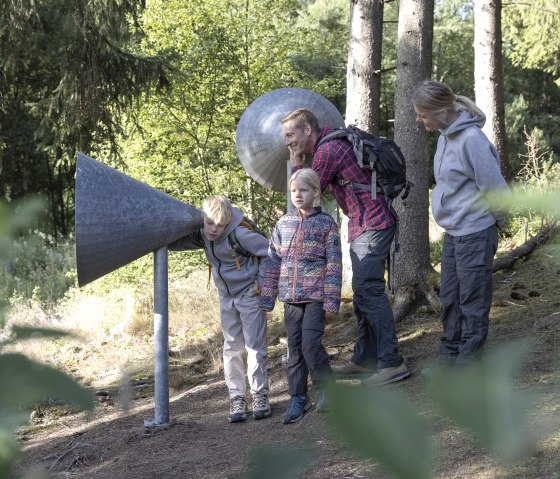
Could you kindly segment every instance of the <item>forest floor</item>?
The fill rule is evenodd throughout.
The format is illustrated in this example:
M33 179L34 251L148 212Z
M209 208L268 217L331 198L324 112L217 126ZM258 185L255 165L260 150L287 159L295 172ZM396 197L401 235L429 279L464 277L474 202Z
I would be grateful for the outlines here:
M47 408L17 435L26 456L15 472L46 470L54 478L124 479L129 478L183 478L214 479L292 477L315 479L372 479L393 477L373 460L361 457L336 435L327 414L321 415L312 410L297 424L283 426L281 418L289 399L280 348L268 358L273 416L256 422L249 414L247 422L232 424L227 422L228 405L227 390L221 373L193 375L189 385L170 390L170 422L166 427L144 428L144 421L154 418L153 387L151 373L146 371L145 380L135 377L132 388L133 393L129 408L123 408L115 398L119 386L108 387L109 396L99 401L93 414L89 416L60 407ZM560 477L560 396L559 392L560 366L558 354L560 342L560 261L557 251L546 245L509 269L494 274L494 294L488 349L512 340L531 339L532 348L529 360L517 377L517 388L535 390L538 396L536 417L546 417L551 428L539 438L534 454L516 463L504 465L469 434L449 420L433 419L439 459L433 471L433 478L502 478L535 479ZM425 396L421 368L437 356L440 327L438 315L423 307L397 325L401 351L413 373L408 380L386 387L390 390L402 391L420 403ZM346 303L338 316L329 318L324 339L332 364L347 361L352 351L355 327L350 305ZM286 464L278 464L279 469L263 475L255 472L256 452L263 449L279 451L290 449L309 452L312 458L306 467L296 475L282 476L278 471Z

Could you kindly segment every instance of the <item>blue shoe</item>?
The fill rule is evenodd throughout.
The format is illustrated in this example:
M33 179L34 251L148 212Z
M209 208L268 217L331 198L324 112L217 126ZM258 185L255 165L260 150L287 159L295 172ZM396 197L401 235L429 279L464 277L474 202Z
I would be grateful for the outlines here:
M306 411L308 411L312 407L312 403L306 393L301 395L296 395L291 397L290 402L286 411L283 415L283 424L289 424L294 423L300 421L303 417Z

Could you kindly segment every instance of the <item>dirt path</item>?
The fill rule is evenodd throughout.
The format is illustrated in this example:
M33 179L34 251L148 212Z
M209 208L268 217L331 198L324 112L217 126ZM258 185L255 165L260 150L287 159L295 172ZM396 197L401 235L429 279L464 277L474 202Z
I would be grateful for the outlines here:
M221 377L211 378L170 398L170 425L166 428L144 429L142 420L153 418L153 403L151 398L134 400L134 409L127 415L117 413L118 406L111 404L99 405L94 422L69 418L61 419L57 428L28 435L25 441L26 466L40 465L61 477L78 477L102 479L127 478L188 478L209 479L242 477L247 475L254 457L253 452L261 448L307 450L315 458L304 476L310 478L366 478L381 477L369 473L363 460L359 460L346 448L335 441L326 417L310 411L300 423L293 425L282 425L281 416L288 402L287 387L283 366L277 361L271 369L271 401L274 414L268 419L254 421L250 415L245 423L229 424L227 420L228 404L225 384Z
M205 379L196 385L172 393L170 399L170 425L166 428L144 429L144 419L153 419L154 407L151 395L138 392L128 413L110 401L98 404L93 420L87 421L80 415L59 417L53 425L44 429L30 428L19 436L26 455L18 471L39 467L49 470L55 478L88 478L102 479L163 478L231 479L296 477L314 479L385 479L391 477L372 461L359 458L337 438L328 421L328 417L311 410L299 424L282 425L281 416L288 402L287 386L284 369L279 357L270 357L269 362L273 416L256 422L250 416L245 423L229 424L227 420L228 407L227 390L221 374ZM439 479L539 479L560 478L560 408L558 354L560 347L560 267L550 263L550 253L524 262L522 269L495 274L495 289L489 347L513 339L532 338L534 346L530 362L520 374L521 388L533 388L539 396L539 410L531 413L536 417L547 417L551 432L540 441L536 453L519 464L501 465L466 432L443 418L431 414L439 459L433 477ZM417 372L425 362L436 355L440 328L439 319L427 311L421 311L413 318L408 318L398 325L400 348L414 374L410 379L388 387L407 393L408 397L420 405L425 398L422 375ZM263 448L280 451L286 448L300 452L309 451L310 462L299 476L249 475L254 465L254 452ZM354 334L351 330L341 341L341 331L350 329L348 319L327 325L325 341L332 363L348 360ZM295 455L284 460L284 465L298 460ZM280 466L269 466L276 473Z

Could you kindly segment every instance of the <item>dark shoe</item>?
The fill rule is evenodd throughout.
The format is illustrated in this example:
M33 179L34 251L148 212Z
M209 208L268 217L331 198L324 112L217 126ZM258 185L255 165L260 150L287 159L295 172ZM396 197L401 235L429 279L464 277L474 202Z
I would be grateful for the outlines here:
M283 415L283 423L286 424L294 423L300 421L303 417L306 411L310 409L312 405L306 393L302 395L291 396L290 402L286 411Z
M265 418L270 417L272 412L268 398L266 394L255 393L252 397L252 401L253 419L257 420Z
M368 386L380 386L402 380L410 376L411 374L407 367L404 361L400 366L378 369L378 371L369 378L362 381L362 384Z
M316 411L319 413L327 413L330 407L330 404L327 399L326 392L322 389L318 389L316 399Z
M334 374L342 376L357 375L366 375L373 374L374 370L361 366L352 362L351 360L346 363L341 365L336 365L332 366L332 370Z
M233 423L245 421L247 417L247 407L245 398L241 396L237 396L230 400L230 411L228 419L230 423Z

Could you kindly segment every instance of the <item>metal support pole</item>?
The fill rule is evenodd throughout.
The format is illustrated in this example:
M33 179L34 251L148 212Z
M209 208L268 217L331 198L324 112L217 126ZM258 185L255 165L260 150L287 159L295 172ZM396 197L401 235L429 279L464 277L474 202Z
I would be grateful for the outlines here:
M154 331L155 353L155 389L154 393L155 405L155 419L152 421L144 421L145 427L150 427L162 425L169 423L169 392L168 369L168 251L167 246L163 246L154 252Z

